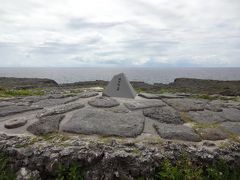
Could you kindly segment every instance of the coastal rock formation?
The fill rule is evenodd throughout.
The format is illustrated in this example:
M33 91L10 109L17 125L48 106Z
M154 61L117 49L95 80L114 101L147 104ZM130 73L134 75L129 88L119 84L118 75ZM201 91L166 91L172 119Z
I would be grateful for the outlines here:
M52 116L46 116L39 119L40 120L30 125L27 129L27 131L28 131L35 135L42 135L50 133L58 132L59 128L59 125L61 121L64 117L64 115L56 115Z
M124 114L126 113L115 113L111 111L99 109L81 109L75 113L69 121L62 125L62 130L66 132L86 134L114 135L125 137L134 137L138 135L142 132L144 125L144 118L135 113L127 113L127 115Z
M201 141L201 139L199 135L195 133L193 129L183 125L177 125L161 123L157 123L153 125L156 129L158 133L162 138L169 139L174 139L186 141L190 141L197 142Z
M143 112L144 116L152 118L158 120L160 122L164 123L177 124L181 124L183 123L180 117L180 114L174 109L168 106L163 106L165 107L155 107L144 109Z

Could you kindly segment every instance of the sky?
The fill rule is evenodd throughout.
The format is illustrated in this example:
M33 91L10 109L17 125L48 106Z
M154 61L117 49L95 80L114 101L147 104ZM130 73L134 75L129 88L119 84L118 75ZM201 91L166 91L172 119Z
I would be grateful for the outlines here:
M0 0L1 4L0 9L0 67L109 67L127 67L131 66L136 67L240 67L240 0Z

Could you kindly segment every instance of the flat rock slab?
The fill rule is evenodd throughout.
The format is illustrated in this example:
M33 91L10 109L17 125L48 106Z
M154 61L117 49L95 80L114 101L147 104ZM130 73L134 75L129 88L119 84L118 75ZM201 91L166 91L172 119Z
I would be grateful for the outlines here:
M223 109L223 113L222 111L224 117L229 121L236 122L240 122L240 110L235 108L227 108Z
M37 107L23 106L11 105L9 106L0 107L0 117L2 117L15 114L24 112L29 111L40 109L42 109Z
M64 124L63 124L61 129L66 132L84 134L91 134L110 135L114 135L124 137L134 137L142 133L144 126L144 117L139 115L140 114L132 113L115 113L108 110L100 109L81 109L75 113L69 121Z
M24 118L20 119L22 118L18 119L15 119L9 120L4 124L5 128L10 129L17 128L23 126L27 123L27 120Z
M59 128L59 125L61 121L64 117L64 115L56 115L52 116L48 116L40 118L40 120L30 125L26 130L35 135L42 135L55 132L58 132Z
M133 100L135 101L125 102L124 105L130 110L135 110L148 108L155 107L162 107L167 105L162 101L160 100Z
M94 99L88 101L88 104L95 107L106 108L108 108L118 106L121 104L115 99L107 97L98 97Z
M0 107L8 106L13 105L15 104L13 102L5 101L0 101Z
M176 109L180 111L186 112L191 111L203 111L206 106L206 105L208 101L204 100L193 99L189 98L183 98L179 99L165 99L164 101L170 106L171 106Z
M49 116L59 114L67 113L67 112L82 108L85 106L84 104L80 103L67 103L69 104L61 105L60 105L51 109L45 109L41 112L37 114L37 117Z
M199 135L195 133L195 132L192 128L182 125L177 125L161 123L156 123L158 124L154 124L154 126L156 130L160 137L164 138L165 139L173 139L186 141L190 141L197 142L201 141L201 139Z
M224 122L220 124L220 126L222 129L227 131L228 132L233 133L237 135L240 135L240 122Z
M82 92L84 93L80 93L78 96L78 97L83 98L88 98L97 96L100 94L97 92Z
M170 98L168 99L175 98L184 98L185 96L174 94L167 93L159 94L144 93L140 93L139 95L138 93L138 96L143 97L147 99L155 99Z
M228 136L228 134L220 129L221 128L203 128L205 129L201 129L197 130L199 135L203 138L201 139L208 140L212 140L214 141L219 140L223 140L227 138Z
M65 104L75 101L79 99L79 97L75 97L77 96L74 97L70 97L57 99L53 98L55 99L47 99L41 100L33 104L32 105L36 107L45 107L54 106L58 105Z
M149 117L153 119L155 119L162 123L178 124L182 124L183 122L180 117L180 114L176 110L171 107L167 106L162 106L164 107L155 107L144 109L143 112L144 116Z
M210 124L215 123L222 122L226 120L226 118L225 118L223 113L221 112L217 112L206 110L202 111L192 111L188 112L189 117L194 121L200 123Z

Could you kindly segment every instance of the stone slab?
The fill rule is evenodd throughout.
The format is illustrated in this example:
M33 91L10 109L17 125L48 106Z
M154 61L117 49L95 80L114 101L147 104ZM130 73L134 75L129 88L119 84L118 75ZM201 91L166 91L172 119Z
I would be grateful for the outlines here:
M130 110L135 110L148 108L155 107L162 107L167 105L162 101L160 100L156 100L152 99L154 100L138 100L126 102L123 104Z
M239 135L240 135L240 122L224 122L220 124L220 126L222 129L227 131L228 132L233 133Z
M177 140L190 141L197 142L201 141L201 139L199 135L191 128L183 125L177 125L161 123L155 123L154 126L156 130L160 137L164 138L165 139L173 139Z
M178 124L182 124L183 122L180 117L179 111L178 113L175 109L174 109L168 106L165 106L161 107L155 107L144 109L143 112L144 116L149 117L153 119L155 119L162 123Z
M63 115L55 115L51 116L46 116L39 119L40 120L30 125L27 129L27 131L28 131L35 135L42 135L55 132L58 132L59 128L59 125L61 121L65 116Z
M16 119L8 120L4 125L5 128L10 129L17 128L23 126L27 123L27 120L24 118L18 118L20 119Z
M138 96L143 97L147 99L157 99L170 98L168 99L177 98L184 98L185 96L174 94L168 93L158 94L144 93L139 93Z
M100 95L99 94L98 92L82 92L84 93L80 93L78 96L78 97L83 98L88 98L96 96Z
M201 139L208 140L212 140L214 141L219 140L223 140L227 138L228 136L228 134L220 129L221 128L203 128L205 129L201 129L197 130L199 135L203 138Z
M88 101L88 104L95 107L104 108L108 108L113 107L121 105L120 104L117 100L109 97L98 97L96 98L95 98L91 100Z
M124 137L134 137L138 135L143 131L144 125L144 117L138 114L134 113L115 113L108 110L102 109L81 109L75 113L69 121L62 125L61 129L66 132L84 134L93 134L108 135L112 135Z
M37 107L23 106L12 105L8 106L0 107L0 117L3 117L19 113L23 113L23 112L35 110L40 109L42 109Z

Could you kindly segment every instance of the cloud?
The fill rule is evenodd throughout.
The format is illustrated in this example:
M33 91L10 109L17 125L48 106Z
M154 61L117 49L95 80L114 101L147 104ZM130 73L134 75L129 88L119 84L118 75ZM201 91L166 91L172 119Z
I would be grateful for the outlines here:
M240 1L236 0L229 1L227 0L195 0L191 1L187 0L175 0L171 1L165 0L102 0L100 3L95 0L70 0L66 1L62 0L27 0L23 1L15 0L5 1L0 7L0 66L104 66L177 66L197 66L201 67L206 66L219 66L223 67L236 66L240 66L239 56L240 52Z

